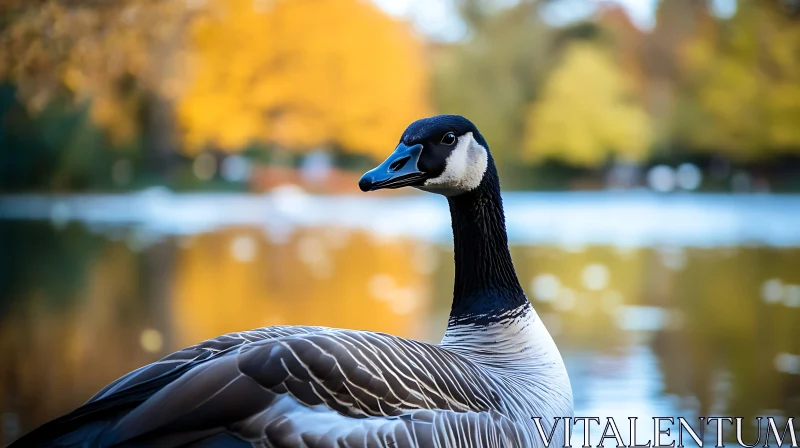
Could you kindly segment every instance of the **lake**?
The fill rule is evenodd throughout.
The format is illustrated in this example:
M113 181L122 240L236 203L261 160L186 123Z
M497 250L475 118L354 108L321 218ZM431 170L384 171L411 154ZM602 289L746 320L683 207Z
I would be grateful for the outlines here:
M0 196L0 351L0 442L6 443L47 420L76 407L111 380L172 351L222 333L278 324L311 324L381 331L438 343L447 321L453 281L452 242L445 199L429 195L311 196L289 187L268 195L224 194L175 194L158 189L130 195ZM559 346L570 374L577 416L614 417L625 426L627 417L738 415L753 423L755 416L796 416L800 415L800 212L800 197L772 195L663 195L609 192L605 193L515 193L505 195L511 251L523 287Z

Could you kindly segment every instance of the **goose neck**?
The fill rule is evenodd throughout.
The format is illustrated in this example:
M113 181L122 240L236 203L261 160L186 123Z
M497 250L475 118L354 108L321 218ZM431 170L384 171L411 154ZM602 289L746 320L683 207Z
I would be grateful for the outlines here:
M516 275L509 250L502 200L496 172L491 164L483 181L476 189L466 193L448 198L454 236L455 270L454 296L450 319L452 323L465 320L470 321L487 319L491 321L510 311L528 303Z

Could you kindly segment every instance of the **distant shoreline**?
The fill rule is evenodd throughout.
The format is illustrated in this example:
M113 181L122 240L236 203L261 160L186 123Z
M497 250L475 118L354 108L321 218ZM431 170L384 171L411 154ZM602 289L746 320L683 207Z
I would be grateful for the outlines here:
M309 194L296 187L283 187L264 194L232 193L174 193L166 189L152 189L137 193L121 194L41 195L36 194L0 195L0 220L25 220L50 221L56 226L78 221L100 231L104 228L135 227L161 235L199 234L230 226L251 226L281 230L320 225L367 231L390 237L408 237L443 243L451 242L449 214L440 205L441 198L412 194L378 198L355 194L326 196ZM503 194L510 244L539 244L575 247L590 245L607 245L623 247L679 246L707 248L743 246L800 247L800 194L726 194L692 193L661 194L642 191L610 191L606 192L514 192Z

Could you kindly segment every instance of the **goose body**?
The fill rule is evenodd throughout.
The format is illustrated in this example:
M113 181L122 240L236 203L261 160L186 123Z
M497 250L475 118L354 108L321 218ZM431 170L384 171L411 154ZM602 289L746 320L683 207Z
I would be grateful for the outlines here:
M520 288L509 254L497 174L485 141L472 123L460 116L439 116L412 122L391 157L361 179L362 190L411 186L447 196L453 222L456 271L453 304L447 329L440 345L429 344L382 333L306 326L269 327L224 335L182 350L113 381L81 407L34 430L11 446L140 446L391 447L544 447L532 417L540 417L545 434L549 435L555 418L573 416L572 392L563 362L554 342ZM563 429L553 431L551 446L565 446Z

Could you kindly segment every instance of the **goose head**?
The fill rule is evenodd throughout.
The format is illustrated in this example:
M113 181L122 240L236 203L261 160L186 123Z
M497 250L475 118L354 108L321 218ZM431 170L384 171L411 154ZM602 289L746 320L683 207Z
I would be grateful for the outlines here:
M418 120L410 124L402 135L397 146L391 155L380 165L364 174L359 182L360 189L365 192L382 189L392 189L409 186L450 197L459 195L475 189L482 183L491 160L487 144L473 123L463 117L456 115L441 115Z

